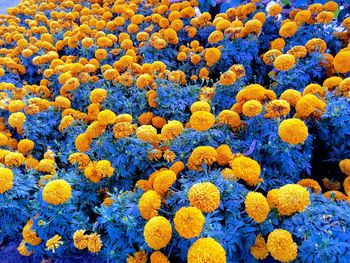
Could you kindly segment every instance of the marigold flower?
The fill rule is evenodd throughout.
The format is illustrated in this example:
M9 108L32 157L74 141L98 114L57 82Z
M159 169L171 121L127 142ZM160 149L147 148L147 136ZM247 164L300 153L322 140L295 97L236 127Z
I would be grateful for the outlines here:
M289 216L297 212L303 212L310 202L309 196L309 192L303 187L297 184L287 184L278 189L278 201L277 208L280 214L283 215Z
M148 220L152 218L153 217L158 215L158 210L161 206L161 197L157 192L153 190L148 190L150 191L145 192L141 197L138 204L138 208L142 217L146 220Z
M203 169L203 164L207 165L208 166L212 165L217 159L217 154L216 150L212 147L208 146L200 146L196 148L195 148L191 154L188 160L188 165L189 169L194 170L202 171Z
M270 208L266 198L261 193L253 192L249 192L246 197L245 200L245 210L251 219L252 218L256 223L261 223L266 220L270 210Z
M77 249L82 250L88 247L88 242L89 236L84 234L85 232L85 230L84 230L80 229L82 230L77 230L73 235L73 237L74 245Z
M46 242L46 248L47 250L51 250L54 254L55 253L55 249L59 248L62 244L63 246L63 241L61 241L62 237L61 236L56 234L55 236L50 239Z
M317 194L318 193L320 193L322 189L321 188L321 187L318 182L312 179L307 178L305 179L300 180L297 184L302 186L308 188L312 189L313 192Z
M160 172L159 173L153 183L153 187L156 192L162 195L164 195L172 185L173 185L177 178L176 174L173 171L169 170L165 170Z
M148 257L147 258L147 253L145 251L141 250L141 251L136 252L132 255L129 255L127 259L127 263L147 263Z
M105 89L99 88L95 88L97 89L92 90L90 94L90 101L93 103L100 103L104 101L107 97L107 91Z
M208 67L212 67L214 64L218 62L221 56L221 53L219 49L217 48L207 48L204 53L204 57L206 61L206 63Z
M172 228L170 222L165 218L161 216L156 216L152 218L146 223L146 224L144 228L144 236L145 240L149 247L153 249L158 250L165 247L169 242L171 240L172 234Z
M220 112L218 118L220 123L229 125L232 129L237 128L241 125L241 122L240 117L238 113L231 110L224 110Z
M289 262L297 258L297 245L293 241L292 235L287 231L282 229L276 229L270 233L268 237L267 244L267 248L271 255L274 259L283 262Z
M56 165L55 161L50 159L46 159L47 158L40 160L40 161L36 167L35 168L36 170L41 172L53 174L55 173Z
M220 84L224 85L229 86L235 83L235 82L237 78L236 73L230 70L229 70L225 72L220 76Z
M175 213L174 222L175 228L181 237L183 237L186 239L194 238L199 236L203 228L205 221L205 219L202 213L198 208L194 207L182 207Z
M339 166L341 171L348 176L350 176L350 159L344 159L339 162Z
M293 145L299 144L303 144L306 140L307 139L309 134L308 132L308 128L303 121L299 120L300 119L290 118L292 119L283 120L280 124L278 130L278 134L283 141Z
M308 10L301 10L297 12L294 19L295 19L296 22L300 25L300 24L308 22L311 18L311 14L312 15L310 11Z
M50 182L46 184L42 192L42 194L43 200L50 204L57 205L59 205L67 202L71 197L72 189L69 183L62 179L58 179L56 180L50 181Z
M150 257L150 262L153 263L170 263L170 262L167 258L163 253L159 251L156 251L152 253Z
M191 206L197 207L197 208L203 212L212 212L218 208L220 203L220 193L217 187L213 184L209 182L205 182L201 183L198 183L193 185L190 189L188 193L188 198L190 202Z
M326 107L326 103L315 96L316 95L310 94L306 94L306 95L299 99L297 104L296 107L296 111L298 116L305 119L309 117L310 115L314 115L316 117L320 117L323 113L324 112Z
M248 185L253 186L257 185L257 184L263 180L260 177L261 169L259 163L252 159L248 157L242 156L240 156L232 160L230 164L235 176L245 181Z
M342 187L341 186L340 182L336 180L332 180L328 178L323 178L322 181L324 187L328 190L338 190Z
M233 160L234 157L230 147L228 145L224 144L222 144L216 149L217 155L217 163L222 166L229 164L229 162Z
M13 167L13 166L18 167L24 164L25 160L25 158L22 153L16 152L11 152L7 154L5 158L5 162L4 162L6 166Z
M319 38L314 38L310 40L305 44L306 49L307 47L308 52L317 52L324 53L326 51L327 47L326 42L323 40Z
M26 242L33 246L35 246L39 245L42 241L42 239L38 237L38 236L36 232L32 230L33 222L34 224L33 219L30 219L26 224L23 229L22 231L22 235L25 241Z
M249 117L253 117L259 115L262 111L262 107L261 103L257 100L249 100L243 104L242 112L245 116Z
M221 30L217 30L213 31L209 36L208 39L208 43L213 44L220 42L224 37L224 35Z
M331 190L333 191L328 191L323 194L324 197L332 200L339 201L347 201L348 199L348 197L344 194L342 192L335 190Z
M196 111L191 115L190 120L191 128L192 128L197 131L205 131L209 129L213 126L215 122L215 118L214 115L209 112L205 111Z
M326 92L325 88L321 86L318 84L310 84L306 86L303 91L303 96L304 96L308 94L317 95L321 97L324 97Z
M248 21L247 21L244 26L245 29L247 34L253 33L257 35L261 32L262 27L262 23L257 19L253 19Z
M9 169L8 168L0 167L0 194L2 194L9 190L13 188L14 182L13 183L14 177L13 172Z
M296 46L292 47L289 51L288 49L287 54L293 55L296 58L304 58L307 54L307 49L303 46Z
M110 125L115 123L117 119L117 117L115 113L113 111L109 110L103 110L99 112L97 117L98 121L101 125Z
M209 262L226 263L226 253L222 246L216 241L212 238L199 238L198 240L194 242L190 248L189 248L187 257L188 263L204 263Z
M179 161L177 162L175 162L169 169L176 173L177 174L181 172L183 169L184 171L185 166L184 166L183 162Z
M283 54L279 56L274 60L274 66L277 70L282 71L287 71L292 68L295 64L295 58L293 55L287 54Z
M88 137L86 133L81 133L83 134L78 135L75 140L75 145L79 152L85 152L89 150L90 148L91 139Z
M28 251L28 248L27 248L25 240L22 240L20 244L17 248L17 251L23 256L29 256L33 254L33 253L32 249L31 251Z
M208 102L204 101L197 101L192 104L190 109L192 114L198 111L205 111L210 112L210 104Z
M143 125L139 127L138 127L136 131L136 134L137 136L140 140L152 143L154 143L156 142L158 138L157 135L157 131L153 126L149 125Z
M254 246L251 246L250 249L251 254L256 258L256 259L261 260L265 259L268 255L269 253L267 249L267 245L265 240L263 236L260 234L256 236Z
M342 73L346 73L350 71L350 50L344 49L345 50L340 50L334 58L333 63L334 67L336 71Z
M290 111L290 106L288 102L282 99L279 100L275 99L277 100L273 100L266 105L266 112L265 117L270 118L274 118L286 116Z
M11 127L16 128L21 128L25 122L26 121L26 117L24 113L20 112L15 112L10 115L8 119L8 123Z
M282 25L279 31L279 35L282 37L287 38L294 36L298 29L298 27L296 23L292 21L288 22L287 22Z
M98 253L101 249L103 245L100 237L101 236L96 233L92 234L90 234L88 238L88 244L87 249L88 247L89 252L94 253Z
M336 12L338 9L338 4L334 1L329 1L325 3L323 7L324 9L324 10L332 12Z

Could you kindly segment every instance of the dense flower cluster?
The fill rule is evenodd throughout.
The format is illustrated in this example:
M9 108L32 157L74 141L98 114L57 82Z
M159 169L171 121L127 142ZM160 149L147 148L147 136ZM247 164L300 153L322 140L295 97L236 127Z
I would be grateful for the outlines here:
M281 1L267 5L256 0L234 6L237 1L227 1L220 5L214 1L124 0L23 0L0 19L0 244L16 243L18 253L30 261L84 261L86 256L97 262L159 263L180 262L198 263L205 262L344 262L350 257L350 252L344 244L350 244L350 83L350 20L335 1L306 5L306 1Z

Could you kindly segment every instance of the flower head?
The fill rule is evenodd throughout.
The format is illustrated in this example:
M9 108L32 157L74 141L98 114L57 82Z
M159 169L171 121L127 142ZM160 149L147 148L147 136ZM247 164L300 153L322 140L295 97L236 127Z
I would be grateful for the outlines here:
M261 260L265 259L268 255L269 253L267 249L267 245L265 240L263 236L259 234L259 235L256 236L254 246L252 246L250 247L250 251L254 257L255 258L259 260Z
M147 253L143 250L136 252L132 255L129 255L127 259L127 263L147 263L148 257L147 258Z
M259 115L262 111L262 104L257 100L253 100L255 99L247 101L243 105L242 112L245 116L249 117L253 117Z
M283 215L289 216L297 212L303 212L310 202L309 196L309 192L303 187L297 184L287 184L278 189L278 191L277 195L278 201L277 208L280 214Z
M339 166L341 171L348 176L350 176L350 159L344 159L339 162Z
M61 236L56 234L55 236L49 239L46 243L46 248L47 250L51 250L54 254L55 253L55 249L59 248L62 244L63 246L63 241L61 241L62 237Z
M151 219L153 217L158 215L158 210L161 206L161 197L157 192L153 190L148 190L150 191L145 192L141 197L138 204L138 208L142 217L147 220Z
M271 255L274 259L283 262L288 262L293 260L296 259L297 255L297 245L293 241L292 235L287 231L282 229L275 229L274 231L269 234L267 242L267 248Z
M188 198L190 202L191 206L197 207L197 208L203 212L212 212L219 207L220 201L220 192L217 187L213 184L209 182L205 182L201 183L198 183L193 185L190 189L188 193Z
M10 169L2 167L0 167L0 194L2 194L9 190L13 188L13 184L14 177L13 173Z
M88 248L89 252L94 253L98 253L101 249L103 245L101 239L100 235L99 235L96 233L92 234L91 233L88 237Z
M170 262L167 258L163 253L159 251L156 251L151 254L150 259L151 263L170 263Z
M235 176L239 178L244 180L248 185L252 186L256 185L263 180L260 177L261 169L259 163L249 157L241 156L234 159L230 163L230 165L232 169Z
M172 236L172 228L170 222L165 218L161 216L156 216L152 218L146 223L146 224L144 228L144 236L145 240L149 247L153 249L158 250L165 247L169 242Z
M43 190L42 194L43 200L50 204L58 205L62 204L66 202L70 199L72 190L70 184L66 182L66 181L62 179L57 179L59 180L53 180L46 184Z
M173 171L169 170L166 170L159 172L155 179L153 183L153 187L156 192L162 195L164 195L172 185L173 185L177 178L176 174Z
M198 240L194 242L188 251L188 253L187 257L188 263L205 263L209 262L218 263L226 263L226 253L222 246L215 240L212 238L199 238Z
M282 71L287 71L292 68L295 64L295 58L293 55L287 54L283 54L279 56L274 60L274 65L277 70Z
M215 122L215 118L214 115L209 112L205 111L196 111L191 115L190 120L191 128L192 128L197 131L205 131L209 129L213 126Z
M270 208L266 198L260 193L254 192L249 192L246 197L245 200L245 209L247 213L255 222L260 223L261 223L266 220L270 210Z
M80 229L82 230L77 230L73 235L73 236L74 245L77 249L82 250L88 247L88 242L89 236L87 235L85 235L85 230L84 230Z
M175 228L179 235L187 239L193 238L199 236L203 228L205 221L204 217L202 213L198 208L194 207L181 207L176 213L174 218L174 222Z
M213 147L209 146L200 146L196 148L195 148L191 154L188 160L188 165L189 169L194 170L202 171L203 169L203 164L204 164L208 166L212 165L217 159L218 155L216 150Z
M302 121L298 119L293 118L282 121L278 129L278 134L283 141L293 145L300 144L304 143L308 137L309 133L308 132L308 128L303 121Z

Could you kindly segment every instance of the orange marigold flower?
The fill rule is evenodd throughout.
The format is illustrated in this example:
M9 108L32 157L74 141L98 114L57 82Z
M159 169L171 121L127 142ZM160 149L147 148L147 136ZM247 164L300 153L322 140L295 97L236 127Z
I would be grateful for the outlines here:
M334 58L333 63L334 67L336 71L342 73L346 73L350 71L350 50L346 49L342 50L340 50Z
M279 15L282 11L283 9L281 5L277 4L272 4L274 5L271 5L268 11L268 14L271 16L275 16Z
M221 53L219 49L217 48L207 48L204 53L204 57L206 61L207 66L210 67L214 65L214 64L218 62L221 56Z
M297 23L290 21L291 22L287 22L282 25L279 31L279 35L282 37L287 38L294 36L298 29Z
M205 111L196 111L191 115L190 120L191 128L192 128L197 131L205 131L209 129L213 126L215 122L215 118L214 115L209 112Z
M205 221L205 219L202 213L198 208L194 207L182 207L175 213L174 222L175 228L181 237L183 237L186 239L194 238L199 236L203 228Z
M302 186L305 187L312 189L313 192L316 193L320 193L322 189L321 188L321 187L318 182L312 179L308 178L300 180L297 184Z
M274 66L277 70L282 71L287 71L292 68L295 64L295 58L293 55L287 54L283 54L279 56L274 60Z
M290 105L295 107L299 99L302 97L300 92L296 90L292 89L287 89L281 94L280 99L283 100L287 101Z
M146 252L142 250L137 252L136 251L133 255L129 255L127 259L127 263L147 263L148 257Z
M212 238L200 238L194 242L190 248L189 248L187 257L188 263L196 263L215 262L226 263L226 253L223 247L216 241Z
M324 197L330 199L330 200L341 201L347 201L348 197L346 195L339 191L335 190L331 191L328 191L323 194Z
M200 146L196 148L195 148L191 154L188 160L188 165L189 169L194 170L202 171L203 169L203 164L207 165L208 166L212 165L217 159L218 156L216 151L213 147L209 146Z
M262 111L262 104L257 100L249 100L243 104L242 112L245 116L249 117L253 117L259 115Z
M278 199L277 208L280 214L283 215L289 216L297 212L303 212L310 202L309 196L309 192L303 187L297 184L287 184L278 189L278 191L277 195Z
M231 110L224 110L220 112L218 118L220 123L229 125L232 128L236 128L240 127L241 123L240 117L239 114Z
M161 216L156 216L152 218L146 223L146 224L144 228L144 236L145 240L149 247L153 249L158 250L165 247L169 242L171 240L172 234L172 228L170 222L165 218Z
M78 135L75 140L75 145L79 152L85 152L89 150L90 149L90 145L91 141L87 135L88 134L85 133Z
M102 243L100 235L99 235L96 233L92 234L90 234L88 240L88 248L89 252L94 253L98 253L101 249L103 244Z
M191 206L197 207L197 208L203 212L212 212L218 208L220 203L220 192L217 187L213 184L209 182L205 182L201 183L198 183L193 185L190 189L188 193L188 198L190 202Z
M290 106L288 102L282 99L279 100L275 99L277 100L273 100L266 105L266 112L265 117L270 118L284 117L285 116L290 112Z
M14 182L13 183L14 177L13 172L9 169L8 168L0 167L0 194L2 194L9 190L13 188Z
M237 78L236 73L230 70L229 70L225 72L220 76L220 84L227 86L229 86L235 83Z
M296 112L299 117L305 119L313 115L316 117L320 117L323 113L326 107L326 103L315 96L316 95L310 94L306 94L306 95L299 99L299 100L296 106Z
M310 84L306 86L303 91L303 96L307 94L311 94L321 96L319 97L324 97L326 93L326 89L318 84Z
M341 171L348 176L350 176L350 159L344 159L339 162L339 166Z
M22 232L23 239L28 243L33 246L35 246L39 245L42 241L42 240L32 228L33 224L34 224L33 219L30 219L26 224L23 229Z
M265 259L268 255L269 253L267 249L267 245L265 240L263 236L260 234L255 237L255 241L254 246L251 246L250 249L251 254L253 255L255 259L261 260Z
M251 219L252 218L256 223L261 223L266 220L270 210L270 208L266 198L261 193L253 192L249 192L246 197L245 200L245 210Z
M292 236L288 231L280 229L275 229L274 231L269 234L267 242L267 248L271 255L274 259L283 262L288 262L293 260L296 259L297 255L297 248L298 248L296 244L293 240Z
M85 232L85 230L77 230L73 235L73 239L74 245L77 249L82 250L86 248L87 248L88 244L88 240L89 236L84 234Z
M155 179L154 178L153 186L154 190L158 193L162 195L164 195L168 190L175 182L177 178L176 174L173 171L169 170L165 170L160 172L159 172Z
M217 155L217 163L222 166L229 164L229 162L233 160L234 157L230 147L228 145L224 144L222 145L221 145L216 149Z
M157 192L153 190L148 190L150 191L145 192L141 197L138 204L138 208L142 217L146 220L148 220L152 218L153 217L158 215L158 210L161 206L161 197Z
M69 183L62 179L57 179L59 180L53 180L46 184L43 190L42 195L44 201L50 204L59 205L67 202L71 197L72 189Z
M163 253L159 251L156 251L151 254L150 259L151 263L170 263L170 262L167 258Z
M300 119L290 118L292 119L283 120L280 124L278 130L278 134L283 141L293 145L299 144L303 144L306 140L307 139L309 134L308 132L308 128L303 121L299 120Z
M260 177L261 169L259 163L249 157L241 156L234 159L230 163L230 165L233 171L235 176L239 178L244 180L248 185L253 186L257 185L257 184L263 180Z

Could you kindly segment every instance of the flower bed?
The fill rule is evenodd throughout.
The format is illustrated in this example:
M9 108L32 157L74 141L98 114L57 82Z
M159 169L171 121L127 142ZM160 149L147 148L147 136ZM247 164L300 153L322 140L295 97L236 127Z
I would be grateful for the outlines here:
M350 226L350 107L350 17L338 22L334 17L338 9L336 2L309 5L303 9L295 8L287 15L280 4L271 5L266 12L265 5L256 1L230 9L213 17L207 12L196 15L197 0L179 2L127 0L53 0L47 1L25 0L0 18L0 243L18 244L18 253L36 262L45 259L83 258L89 252L101 262L155 263L176 262L291 262L349 262Z

